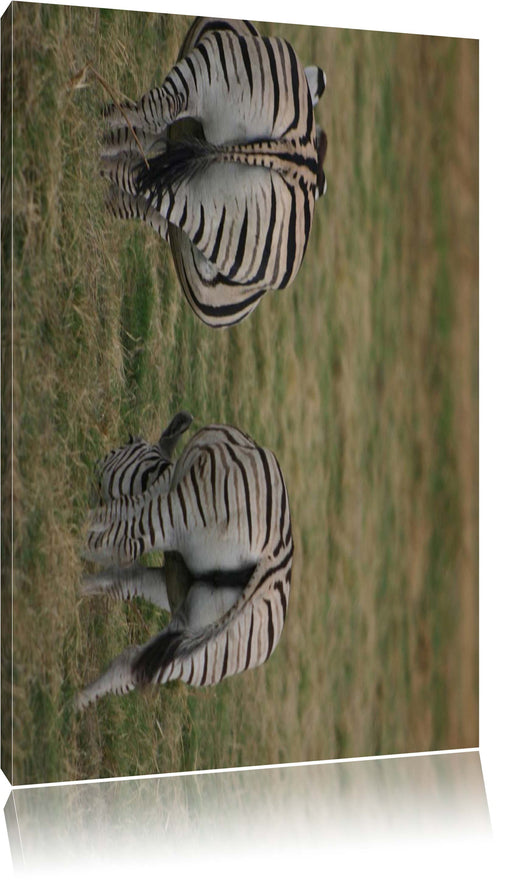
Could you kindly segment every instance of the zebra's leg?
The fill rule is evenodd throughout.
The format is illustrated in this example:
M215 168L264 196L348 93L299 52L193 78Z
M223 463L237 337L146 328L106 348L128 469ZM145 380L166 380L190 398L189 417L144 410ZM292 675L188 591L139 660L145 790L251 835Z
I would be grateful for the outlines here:
M170 225L167 219L162 216L151 204L147 198L143 196L136 196L123 190L116 186L112 186L109 192L106 204L107 209L112 216L122 219L139 219L150 226L153 229L170 245Z
M130 600L136 597L142 597L157 606L169 612L171 611L168 595L165 569L156 567L144 567L136 564L127 568L112 567L99 573L85 577L81 587L81 595L86 596L105 595L120 600Z
M144 128L134 127L132 131L127 125L107 130L103 138L101 158L105 158L131 154L141 156L141 149L146 156L165 149L166 140L166 129L156 132L147 132Z
M106 694L125 694L152 679L137 670L137 662L143 652L155 649L161 653L162 648L171 661L176 651L180 646L184 633L189 637L200 632L226 614L241 595L242 589L227 587L214 588L207 583L197 582L192 587L180 610L167 628L145 645L128 648L114 660L102 675L79 692L75 700L75 706L80 712ZM157 673L161 666L156 666Z
M140 653L141 647L136 646L128 648L114 660L106 671L96 680L79 692L75 698L75 708L80 712L101 697L107 694L126 694L135 688L136 682L133 673L133 664Z
M133 154L122 154L119 156L105 156L101 158L99 171L101 176L107 179L121 191L136 196L137 194L137 178L140 171L140 167L142 160L139 154L138 158Z
M86 559L101 562L106 562L122 566L131 564L147 551L179 551L179 536L173 523L169 500L171 493L160 494L152 488L137 497L120 497L103 506L98 507L90 515L86 544L83 554Z

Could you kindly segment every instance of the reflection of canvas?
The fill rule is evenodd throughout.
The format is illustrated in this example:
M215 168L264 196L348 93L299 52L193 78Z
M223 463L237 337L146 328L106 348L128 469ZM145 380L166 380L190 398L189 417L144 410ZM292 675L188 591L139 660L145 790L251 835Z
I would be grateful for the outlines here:
M16 871L51 868L62 872L72 867L117 865L133 872L133 862L138 860L142 841L146 863L150 855L151 866L179 869L236 856L239 861L277 860L302 869L306 860L317 870L332 868L333 858L355 847L386 847L386 851L420 845L432 862L434 858L424 845L440 841L465 854L466 848L488 845L491 839L488 812L478 752L386 759L212 774L84 784L54 788L24 789L13 794L5 810ZM23 844L23 852L15 847L17 835Z
M23 4L4 15L2 65L6 72L13 43L13 176L10 180L10 131L3 129L2 187L12 187L13 216L6 218L2 301L3 387L2 455L3 481L3 769L15 784L291 762L474 746L478 743L477 666L477 208L478 46L476 41L257 23L261 37L286 38L304 66L319 64L328 82L315 116L329 140L325 163L327 191L316 205L302 265L285 290L270 292L242 323L220 331L203 324L189 307L168 246L144 223L111 217L105 208L106 185L99 174L104 102L112 100L91 66L116 96L134 100L165 80L193 18ZM81 558L95 462L133 434L153 440L182 408L194 415L195 431L214 422L235 426L275 453L285 479L293 527L294 553L289 602L281 638L267 663L203 689L176 682L122 696L104 696L79 716L74 710L74 695L127 646L142 645L167 626L169 614L142 597L127 601L77 596L87 566ZM243 265L251 226L243 210L235 251ZM144 560L153 569L163 566L158 552Z

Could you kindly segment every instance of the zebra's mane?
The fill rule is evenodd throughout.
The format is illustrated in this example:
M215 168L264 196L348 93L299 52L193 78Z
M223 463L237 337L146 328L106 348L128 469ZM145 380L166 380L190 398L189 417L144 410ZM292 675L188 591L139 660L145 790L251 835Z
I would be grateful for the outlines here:
M324 167L324 163L327 151L327 136L324 130L317 126L317 136L316 141L318 157L318 166L317 189L320 196L324 194L326 189L326 181Z

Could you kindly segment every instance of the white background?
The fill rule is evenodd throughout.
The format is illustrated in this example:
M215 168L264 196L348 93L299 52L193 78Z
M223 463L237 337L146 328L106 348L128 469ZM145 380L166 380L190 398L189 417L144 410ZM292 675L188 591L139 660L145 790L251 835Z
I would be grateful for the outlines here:
M319 867L317 857L301 855L296 864L289 857L265 856L263 843L261 860L238 868L239 859L208 867L201 858L186 870L191 880L207 874L215 879L268 877L271 881L283 873L298 879L323 878L328 869L348 880L376 879L439 880L493 880L511 873L512 864L506 842L512 828L510 742L510 598L512 585L510 561L511 535L511 357L510 323L512 228L510 221L512 142L511 138L510 5L496 0L470 4L450 0L427 2L374 2L306 4L305 0L239 0L225 0L162 4L161 0L148 4L107 0L106 7L224 16L352 28L447 35L480 39L480 630L480 741L481 759L494 836L492 848L477 846L468 841L465 848L434 841L429 849L395 843L373 849L326 852L324 867ZM153 877L155 870L148 855L146 869L124 867L121 855L115 871L104 868L105 875L134 879L144 873ZM0 818L0 858L4 881L12 878L10 851L4 823ZM2 775L0 807L4 806L11 789ZM177 867L158 868L169 878L176 876ZM75 878L86 877L77 867Z

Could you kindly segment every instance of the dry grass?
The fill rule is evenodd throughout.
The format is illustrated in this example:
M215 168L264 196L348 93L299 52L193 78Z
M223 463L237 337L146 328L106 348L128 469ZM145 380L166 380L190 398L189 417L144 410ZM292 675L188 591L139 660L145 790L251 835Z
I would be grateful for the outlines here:
M287 36L305 63L321 63L329 81L317 115L329 138L327 196L318 205L305 262L291 290L268 296L248 321L228 332L213 332L196 320L179 291L169 252L153 232L106 216L97 165L104 91L92 77L76 88L74 77L89 61L114 88L133 98L161 79L174 60L189 18L22 4L14 12L14 426L14 546L4 529L4 561L13 555L13 750L3 729L3 768L15 784L472 746L477 745L477 44L467 41L266 25L261 30ZM122 699L110 697L78 718L70 710L70 697L127 644L144 641L162 625L161 615L148 606L76 599L81 573L80 544L94 459L133 430L153 439L180 406L192 411L198 424L225 420L237 424L278 454L290 491L296 548L289 617L279 646L268 665L202 692L179 684ZM9 717L10 681L4 677L4 714ZM5 344L9 290L3 289Z

